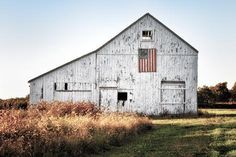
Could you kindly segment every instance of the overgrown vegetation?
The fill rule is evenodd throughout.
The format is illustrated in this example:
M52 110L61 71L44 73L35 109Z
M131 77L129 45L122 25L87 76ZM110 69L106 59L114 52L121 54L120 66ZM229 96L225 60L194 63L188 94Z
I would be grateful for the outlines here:
M0 98L0 109L27 109L29 102L29 95L25 96L27 97L17 98L13 98L2 100Z
M103 113L96 108L92 103L64 103L56 102L50 103L42 102L36 106L32 106L25 110L0 110L0 156L77 156L83 156L87 154L93 154L108 149L112 146L121 145L123 141L131 136L134 136L152 127L151 121L146 117L140 117L134 114L122 113L124 114L112 113Z
M229 104L230 104L232 108L232 104L234 104L236 104L236 85L236 81L232 89L228 89L227 84L227 82L222 82L224 83L219 83L214 86L209 86L211 87L206 86L200 87L198 89L198 104L202 107L207 106L214 107L214 104L225 104L226 108L228 103ZM236 107L236 105L235 105L235 109ZM217 108L217 105L216 106Z
M204 109L200 110L201 115L197 117L183 117L161 118L153 119L154 128L146 134L142 134L131 141L120 147L114 147L112 150L99 155L94 155L97 157L107 156L108 157L129 157L127 156L136 157L203 157L236 157L236 110L222 109Z

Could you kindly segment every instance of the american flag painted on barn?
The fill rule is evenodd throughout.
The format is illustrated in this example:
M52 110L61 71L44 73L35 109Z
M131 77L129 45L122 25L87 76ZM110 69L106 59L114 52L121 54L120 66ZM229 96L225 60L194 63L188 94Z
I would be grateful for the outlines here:
M156 72L156 49L154 48L150 49L139 49L139 72Z

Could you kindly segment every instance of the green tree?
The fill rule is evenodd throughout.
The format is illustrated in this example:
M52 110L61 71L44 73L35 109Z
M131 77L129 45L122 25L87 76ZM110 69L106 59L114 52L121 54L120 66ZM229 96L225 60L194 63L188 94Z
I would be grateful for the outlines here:
M227 82L222 82L224 83L219 83L212 88L212 91L215 96L215 101L220 102L225 102L229 101L229 100L231 96L230 92L227 87Z
M231 94L231 99L232 101L236 101L236 82L235 82L230 92Z
M198 103L201 104L209 104L214 103L215 97L214 99L214 95L210 87L206 86L202 86L204 87L200 87L199 86L197 95L198 97Z

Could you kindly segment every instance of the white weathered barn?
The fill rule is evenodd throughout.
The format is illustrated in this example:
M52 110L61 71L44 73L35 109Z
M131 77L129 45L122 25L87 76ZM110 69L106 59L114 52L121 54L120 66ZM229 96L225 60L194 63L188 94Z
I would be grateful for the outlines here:
M128 111L149 114L172 113L176 114L181 113L197 113L197 90L198 68L198 51L175 33L151 15L147 13L129 26L113 38L96 50L30 80L30 103L35 104L41 100L48 101L52 101L56 100L63 101L89 101L94 102L100 107L109 111Z

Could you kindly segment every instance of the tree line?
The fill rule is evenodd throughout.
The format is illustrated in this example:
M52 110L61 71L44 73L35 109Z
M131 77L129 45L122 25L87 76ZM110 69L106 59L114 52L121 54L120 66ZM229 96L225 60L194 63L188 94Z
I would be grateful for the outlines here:
M27 97L18 98L14 98L6 99L4 100L0 99L0 110L3 109L26 109L28 107L29 101L29 95L25 96Z
M219 83L214 86L207 86L199 87L198 90L198 94L197 92L198 98L198 104L200 105L209 104L213 104L221 102L222 103L236 103L236 81L234 84L232 88L230 89L228 89L227 84L227 82L221 82L223 83Z

